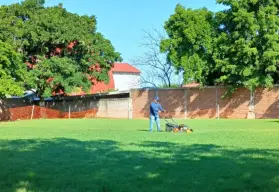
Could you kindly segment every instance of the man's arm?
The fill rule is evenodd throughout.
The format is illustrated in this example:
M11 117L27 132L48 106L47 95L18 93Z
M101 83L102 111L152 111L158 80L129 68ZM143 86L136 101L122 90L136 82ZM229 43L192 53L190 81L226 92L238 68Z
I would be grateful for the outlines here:
M161 105L160 103L159 106L158 106L160 111L166 112L165 111L165 110Z

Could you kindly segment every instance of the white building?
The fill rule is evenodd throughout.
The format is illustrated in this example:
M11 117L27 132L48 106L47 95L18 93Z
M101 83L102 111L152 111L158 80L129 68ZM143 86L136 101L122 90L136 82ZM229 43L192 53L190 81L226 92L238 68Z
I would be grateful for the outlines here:
M140 88L140 77L141 73L140 70L139 70L133 66L127 63L114 63L114 65L112 69L112 72L115 90L122 91L124 91L136 88Z
M109 78L109 82L107 83L94 81L90 91L91 94L101 93L109 91L128 91L132 89L140 88L140 78L141 72L137 69L131 65L127 63L114 63L111 69L108 73ZM73 94L74 95L79 95L82 93L78 92Z

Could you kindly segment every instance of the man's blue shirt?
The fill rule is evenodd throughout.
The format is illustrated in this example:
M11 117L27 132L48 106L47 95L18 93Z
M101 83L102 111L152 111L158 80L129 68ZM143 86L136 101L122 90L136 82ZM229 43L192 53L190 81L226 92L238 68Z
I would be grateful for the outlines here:
M155 103L154 100L150 105L150 114L154 116L157 116L159 112L160 111L164 111L164 110L160 104L159 103Z

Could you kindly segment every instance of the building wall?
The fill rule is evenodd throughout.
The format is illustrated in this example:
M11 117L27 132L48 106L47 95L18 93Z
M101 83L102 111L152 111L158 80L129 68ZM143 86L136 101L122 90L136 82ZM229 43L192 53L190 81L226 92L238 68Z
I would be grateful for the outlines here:
M129 106L130 98L105 98L101 99L86 99L68 100L52 102L45 102L45 106L40 106L39 103L33 105L29 100L18 99L0 100L0 121L28 120L32 118L33 119L47 118L49 119L62 118L122 118L126 119L130 118Z
M279 118L279 86L272 89L257 89L254 94L243 88L236 91L230 98L221 99L225 89L212 87L203 89L196 88L180 89L172 89L150 90L146 89L131 90L131 99L126 96L123 98L106 98L92 99L94 98L84 99L67 100L56 102L46 102L45 106L33 105L30 101L26 101L19 99L0 100L0 120L4 121L11 120L25 119L52 118L120 118L126 119L131 118L137 119L149 117L149 106L157 94L160 98L162 106L168 111L161 117L166 117L194 119L212 119L217 118L246 119L249 111L254 111L257 119L270 119Z
M113 99L103 99L98 102L98 110L96 115L97 117L110 118L129 118L129 99L127 98L117 98Z
M218 93L218 97L219 113L220 118L230 118L243 119L247 118L247 115L250 109L250 98L251 94L249 90L242 88L240 89L239 89L233 94L231 98L223 99L221 98L224 93L225 89L217 89Z
M133 89L140 88L140 74L136 73L125 73L113 72L114 83L115 85L115 89L120 91Z
M256 94L255 92L255 97L254 101L255 105L254 109L256 114L256 118L270 118L274 119L275 118L279 118L279 87L275 87L272 89L257 89Z
M180 89L167 89L155 91L156 90L132 90L131 95L133 103L133 118L148 118L149 114L149 105L157 94L160 98L161 105L167 110L167 113L162 113L161 116L166 117L182 118L197 119L225 118L236 119L243 119L247 118L248 112L251 110L255 112L256 118L260 119L265 118L279 118L279 86L272 89L257 89L252 98L250 91L243 88L239 89L229 98L222 99L222 96L225 90L224 88L218 88L212 87L203 89L196 88Z

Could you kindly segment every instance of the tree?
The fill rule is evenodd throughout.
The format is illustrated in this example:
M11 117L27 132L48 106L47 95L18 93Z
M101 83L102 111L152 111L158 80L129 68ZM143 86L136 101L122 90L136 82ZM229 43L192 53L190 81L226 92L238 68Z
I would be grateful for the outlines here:
M218 0L217 2L225 5L229 8L219 13L216 16L218 20L220 33L216 41L216 51L214 54L214 58L216 62L216 67L220 69L223 74L219 78L219 82L220 82L226 85L239 86L244 86L252 90L259 86L272 87L274 83L278 83L279 78L278 74L279 44L279 19L278 15L279 11L279 0L273 0L268 1L262 0L248 0L244 1L228 0Z
M165 39L161 41L161 52L167 53L169 62L170 60L176 68L184 71L183 76L186 83L193 81L199 82L201 84L213 84L213 78L210 78L214 72L214 62L212 56L214 48L215 27L214 18L214 14L206 9L205 8L196 10L189 9L185 9L182 5L178 4L175 9L175 13L166 21L165 25L165 29L167 33L169 38Z
M180 71L175 69L170 60L167 59L167 53L160 53L160 42L166 37L162 33L157 30L153 30L153 32L144 31L144 36L142 46L147 50L144 55L138 58L133 61L134 65L138 67L142 70L141 81L142 86L147 87L157 87L155 88L162 87L177 87L181 85L181 79L179 73Z
M23 62L22 59L21 55L17 53L13 47L8 44L4 42L0 41L0 94L0 98L9 95L19 95L19 96L23 95L24 91L24 80L28 77L26 76L27 70L26 72L26 67Z
M246 87L252 91L258 86L270 87L279 82L279 75L278 71L279 67L279 16L279 0L267 0L216 0L227 8L217 13L213 13L205 9L200 9L194 10L190 9L186 9L180 5L177 5L175 12L164 25L169 37L161 42L161 51L168 53L168 57L177 69L184 68L184 81L194 80L206 85L211 85L220 84L229 87L229 92L239 87Z
M101 34L96 32L96 18L93 16L81 16L67 12L62 5L44 8L44 0L26 0L19 4L13 4L9 6L2 6L0 9L0 39L17 47L17 51L22 54L24 60L28 68L30 79L27 88L35 88L40 98L47 97L59 94L70 94L76 87L81 87L83 91L88 91L93 82L100 81L108 81L108 72L111 67L111 63L117 60L121 60L120 54L115 51L109 40L105 39Z

